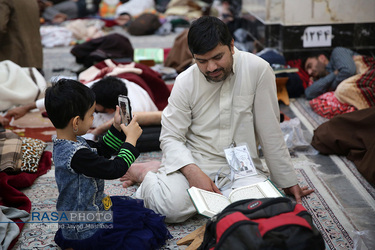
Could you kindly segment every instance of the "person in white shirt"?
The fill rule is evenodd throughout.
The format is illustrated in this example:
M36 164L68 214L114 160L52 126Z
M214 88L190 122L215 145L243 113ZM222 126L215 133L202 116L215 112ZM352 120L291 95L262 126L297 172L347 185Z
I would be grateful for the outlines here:
M161 165L157 162L139 163L120 179L124 187L141 182L135 196L144 200L145 206L166 216L166 222L173 223L182 222L196 214L196 210L186 190L193 186L217 193L227 193L233 188L258 182L267 178L259 171L263 168L258 149L260 144L270 175L270 179L287 194L293 195L298 203L301 203L301 197L314 191L298 185L297 178L279 123L280 115L276 91L275 76L269 63L254 54L237 50L226 24L216 17L202 16L190 25L188 37L188 45L196 63L183 72L177 77L168 102L168 106L162 111L162 128L160 138L163 155ZM231 169L227 162L224 150L234 144L240 145L247 143L250 158L257 169L258 175L235 180L231 179Z
M90 87L94 92L96 96L96 112L94 115L93 127L95 128L99 127L110 120L114 117L114 113L118 104L118 95L120 94L128 96L130 100L133 113L144 112L154 112L158 111L158 109L147 92L141 87L135 83L122 78L119 78L111 76L107 76L102 79L88 83L86 86Z
M87 136L86 134L86 139L94 139L108 130L112 122L118 101L117 98L119 94L127 95L131 102L133 113L137 115L139 119L138 122L144 126L160 125L161 113L156 106L147 92L141 87L135 83L122 78L109 76L99 80L93 81L84 85L93 89L97 97L96 104L96 111L94 114L93 128ZM44 98L42 98L33 103L26 105L14 108L8 111L4 117L10 120L11 118L18 119L31 110L36 108L41 111L45 111L44 102Z

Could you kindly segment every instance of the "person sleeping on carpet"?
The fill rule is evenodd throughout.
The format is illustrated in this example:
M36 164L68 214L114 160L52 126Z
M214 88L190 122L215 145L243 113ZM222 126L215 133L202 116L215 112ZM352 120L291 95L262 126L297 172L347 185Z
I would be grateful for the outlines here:
M84 85L90 87L96 95L96 105L92 130L89 130L85 138L90 139L96 139L107 131L113 122L116 106L118 102L118 98L119 94L128 96L131 102L133 114L137 114L140 125L144 126L144 132L138 142L137 147L141 152L145 152L155 150L159 150L159 138L161 127L161 113L156 106L146 91L136 84L123 78L108 76L96 81L94 81ZM44 99L40 99L35 102L9 110L6 114L4 119L19 119L31 110L37 108L42 111L45 111L44 103Z
M329 91L334 91L341 82L346 79L352 76L356 73L356 66L352 57L359 54L357 52L341 47L337 47L333 49L333 50L329 58L322 52L318 52L312 53L303 59L302 66L308 74L312 80L312 83L305 90L305 95L308 100L313 99Z
M59 193L56 205L57 212L80 213L75 220L70 219L68 224L59 221L59 228L55 235L54 241L63 249L153 249L161 248L171 236L164 222L164 217L143 206L143 201L124 196L107 196L104 192L104 180L115 179L121 177L131 168L136 167L133 163L140 154L135 147L142 130L137 121L136 115L126 127L122 122L118 107L116 107L113 125L100 141L95 142L82 138L92 125L96 104L93 90L74 80L62 79L46 90L45 105L48 116L56 129L57 134L53 141L53 159L55 166L55 177ZM89 212L101 213L97 220L84 220L80 222L82 215ZM104 216L106 211L112 214L112 220L106 221Z

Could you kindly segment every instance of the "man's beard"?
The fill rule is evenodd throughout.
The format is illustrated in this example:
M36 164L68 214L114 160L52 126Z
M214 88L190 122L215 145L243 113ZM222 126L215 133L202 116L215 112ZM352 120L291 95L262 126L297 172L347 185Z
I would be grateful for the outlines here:
M231 73L232 72L230 68L230 70L226 70L223 68L219 68L212 72L206 72L204 75L208 81L216 82L220 82L226 80L227 78ZM209 74L215 72L221 72L223 73L220 78L216 77L211 77Z

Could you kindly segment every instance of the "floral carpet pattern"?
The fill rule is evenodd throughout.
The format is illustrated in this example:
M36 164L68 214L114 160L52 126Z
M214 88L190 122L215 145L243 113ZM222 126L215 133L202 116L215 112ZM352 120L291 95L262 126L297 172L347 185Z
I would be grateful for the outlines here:
M327 121L328 119L321 116L313 112L307 100L303 98L297 98L293 103L291 108L295 114L299 114L299 117L305 120L305 124L308 128L310 133L321 124ZM369 183L365 179L358 171L354 163L350 161L343 156L339 157L341 165L344 165L347 170L353 175L373 199L375 200L375 188Z
M293 152L292 157L300 186L307 186L316 191L303 199L303 205L311 213L315 225L325 239L326 249L367 249L358 247L362 245L365 237L358 238L364 233L371 242L366 244L368 250L372 248L372 235L375 231L362 229L352 215L363 214L359 221L371 229L373 221L365 219L374 213L375 203L375 189L365 181L355 168L354 164L343 157L330 157L326 156L322 157L330 162L319 162L315 158L300 152ZM55 211L55 206L58 193L54 177L54 169L37 179L31 187L22 190L30 199L32 203L32 212ZM42 224L28 223L23 229L14 249L59 249L53 240L57 227L57 223L46 223ZM207 218L197 214L184 223L172 224L167 225L173 237L162 249L185 249L187 246L178 246L176 242L207 222ZM293 101L290 108L306 127L311 136L313 129L326 120L309 110L309 106L302 99ZM123 195L130 196L136 191L137 185L124 190L119 180L106 181L105 190L108 195ZM141 154L136 162L146 162L152 160L160 160L162 155L160 151ZM340 193L350 191L350 197L346 196L347 200L340 198ZM352 206L348 200L353 200L358 203ZM343 181L342 185L336 186L329 182L339 183ZM330 171L335 173L330 177Z
M346 218L340 214L337 205L328 201L332 199L330 192L324 187L316 174L315 169L318 165L308 161L303 155L293 158L296 169L299 182L302 186L306 185L316 190L314 193L303 199L303 204L313 217L314 223L325 239L327 249L353 249L353 241L346 228L349 224ZM13 249L59 249L53 240L57 227L57 223L43 223L45 224L28 223L23 229L16 245ZM58 193L56 184L54 178L54 171L52 170L45 175L38 178L35 182L32 187L23 190L32 202L32 212L54 211ZM207 219L201 215L196 215L184 223L172 224L167 225L173 237L162 249L183 249L187 246L178 246L176 242L196 229L205 223ZM125 195L130 196L136 191L137 185L126 189L122 188L121 182L117 180L106 181L105 189L107 194L112 195ZM160 159L162 153L158 152L152 152L148 153L143 153L137 161L143 162L150 160Z

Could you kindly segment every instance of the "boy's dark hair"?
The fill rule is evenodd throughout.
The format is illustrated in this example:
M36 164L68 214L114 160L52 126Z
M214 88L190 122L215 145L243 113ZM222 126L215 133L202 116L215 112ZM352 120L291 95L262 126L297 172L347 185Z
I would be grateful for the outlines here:
M230 48L232 37L230 32L226 24L218 18L210 16L203 16L193 22L189 30L188 35L188 44L190 52L194 55L195 54L201 55L206 53L214 49L218 44L226 45Z
M90 108L94 105L95 101L95 96L94 92L83 84L77 81L69 79L61 79L54 83L53 83L52 87L47 88L45 96L45 105L47 113L49 118L53 124L57 129L61 129L65 128L73 117L78 116L83 120L85 115Z
M96 96L96 103L101 105L105 108L117 109L116 108L117 103L118 105L118 97L120 94L123 95L127 95L128 93L127 87L123 81L115 77L109 76L108 76L96 82L95 82L91 88L95 94Z

